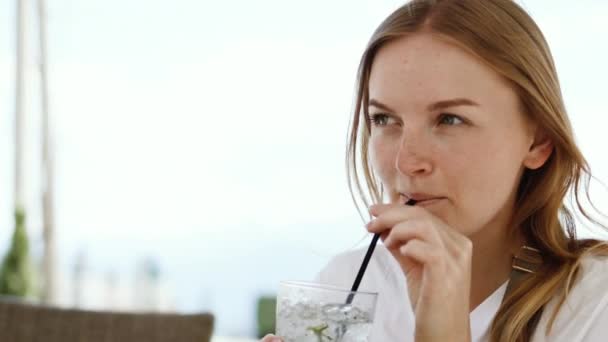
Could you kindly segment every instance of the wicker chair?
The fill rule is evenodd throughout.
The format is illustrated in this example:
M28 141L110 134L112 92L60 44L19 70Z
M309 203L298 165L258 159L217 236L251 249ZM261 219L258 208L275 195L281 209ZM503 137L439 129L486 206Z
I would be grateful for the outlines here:
M0 298L0 342L112 342L116 341L143 342L169 341L198 342L210 342L213 328L213 315L206 313L185 315L181 314L105 312L68 309L31 304L4 298Z

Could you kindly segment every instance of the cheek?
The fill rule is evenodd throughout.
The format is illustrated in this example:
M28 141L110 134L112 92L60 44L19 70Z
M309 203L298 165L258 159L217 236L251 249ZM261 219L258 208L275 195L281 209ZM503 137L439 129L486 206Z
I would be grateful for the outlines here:
M371 166L375 173L385 185L390 186L390 181L393 177L395 173L395 169L394 167L397 150L392 146L395 144L388 144L377 137L372 135L369 142L369 154Z
M448 184L454 185L458 188L453 190L459 195L457 200L465 216L465 225L471 229L482 227L503 210L508 210L512 203L515 191L518 184L521 167L521 161L518 154L507 145L489 144L478 145L466 151L462 151L462 158L452 158L448 160L450 168Z
M526 150L525 145L521 143L519 137L503 137L495 132L490 132L468 140L461 144L452 144L449 153L443 153L444 164L454 170L454 173L460 174L464 177L471 179L477 179L482 183L502 184L506 181L509 183L515 178L522 165Z

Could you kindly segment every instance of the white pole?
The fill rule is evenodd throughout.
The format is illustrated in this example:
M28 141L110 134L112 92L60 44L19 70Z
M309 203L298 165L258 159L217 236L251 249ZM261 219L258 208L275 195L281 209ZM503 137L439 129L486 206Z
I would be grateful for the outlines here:
M26 44L25 39L25 0L16 0L16 57L15 61L16 65L15 70L16 74L15 81L15 151L15 192L14 196L15 206L15 211L24 210L23 165L24 160L23 156L24 148L24 109L25 91L24 87L25 77L25 65L24 61Z
M46 30L47 24L45 0L38 0L39 28L40 56L39 64L40 71L42 123L41 127L42 131L42 174L43 180L42 184L43 238L44 243L43 268L43 283L42 301L48 304L53 304L55 299L55 250L54 227L54 167L52 151L52 141L49 112L49 100L47 64L47 34Z

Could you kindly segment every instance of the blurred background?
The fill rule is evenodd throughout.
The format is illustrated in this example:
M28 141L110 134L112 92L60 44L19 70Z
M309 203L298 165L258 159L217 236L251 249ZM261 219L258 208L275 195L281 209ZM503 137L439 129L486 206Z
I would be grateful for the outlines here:
M216 316L216 335L255 338L260 332L258 314L260 297L272 297L280 279L310 279L334 254L367 244L363 223L351 201L345 177L344 154L358 60L373 29L403 1L383 0L233 1L183 0L46 0L47 23L40 31L37 1L23 1L24 73L21 146L23 150L21 205L25 214L24 232L28 242L32 286L26 295L61 306L111 310L210 311ZM579 143L599 181L608 181L604 123L608 123L605 99L608 53L608 1L525 0L520 2L537 20L552 47L569 111ZM16 47L16 0L0 0L0 235L0 258L10 251L15 227ZM608 191L595 181L590 188L599 208L608 212ZM48 93L41 82L41 61L46 67ZM582 236L607 237L584 227L579 232ZM44 227L53 234L47 237L52 249L45 249ZM44 211L43 191L52 188ZM46 37L46 56L41 54L40 40ZM48 106L40 101L47 92Z

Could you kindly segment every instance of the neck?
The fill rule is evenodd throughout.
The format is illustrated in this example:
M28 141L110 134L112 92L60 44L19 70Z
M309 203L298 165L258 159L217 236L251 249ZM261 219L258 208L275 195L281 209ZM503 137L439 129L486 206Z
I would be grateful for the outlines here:
M471 312L505 282L509 279L511 271L512 257L519 249L523 244L523 237L519 236L509 236L507 227L500 225L494 225L494 227L489 227L470 237L473 243L472 271L470 305ZM511 243L504 243L508 241Z

